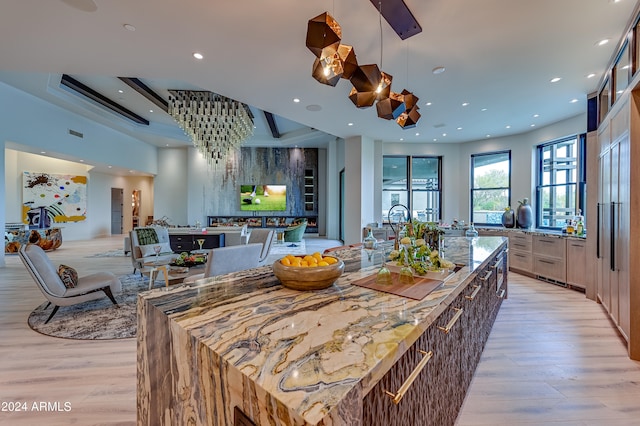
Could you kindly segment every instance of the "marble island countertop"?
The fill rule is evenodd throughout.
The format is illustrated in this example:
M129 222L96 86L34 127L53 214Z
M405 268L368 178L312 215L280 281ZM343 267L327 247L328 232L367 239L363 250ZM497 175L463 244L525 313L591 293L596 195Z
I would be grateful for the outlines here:
M481 237L473 239L455 237L446 239L445 258L465 266L447 279L442 287L418 301L351 285L354 281L377 272L381 254L377 252L370 261L363 249L348 249L331 253L345 261L345 272L334 285L324 290L303 292L283 288L268 266L233 274L200 280L193 285L142 293L139 298L138 361L138 390L139 424L164 424L169 418L152 418L149 407L164 403L181 413L163 414L174 419L196 418L195 424L205 424L204 419L215 419L212 424L230 424L233 419L233 406L240 406L261 424L269 424L263 412L270 412L284 424L344 424L350 409L359 402L469 283L479 267L486 265L492 254L507 244L504 237ZM153 389L148 375L160 375L151 382L173 383L169 390ZM172 398L168 393L180 395L181 407L167 401ZM204 393L214 401L201 401ZM149 419L139 419L145 412Z

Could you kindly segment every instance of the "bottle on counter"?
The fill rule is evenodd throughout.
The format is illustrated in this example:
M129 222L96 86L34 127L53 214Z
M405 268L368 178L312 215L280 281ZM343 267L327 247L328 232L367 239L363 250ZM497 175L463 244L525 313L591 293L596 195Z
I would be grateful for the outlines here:
M581 237L584 236L585 233L583 220L582 216L578 216L576 227L576 234Z
M572 218L567 220L566 233L569 235L573 235L575 231L575 229Z

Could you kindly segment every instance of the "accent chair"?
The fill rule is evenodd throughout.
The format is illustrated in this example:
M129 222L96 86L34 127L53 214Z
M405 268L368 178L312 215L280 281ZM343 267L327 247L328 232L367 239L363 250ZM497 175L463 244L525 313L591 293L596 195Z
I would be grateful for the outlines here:
M249 236L248 243L258 243L262 244L262 249L259 260L260 264L264 263L269 255L274 241L276 233L274 229L258 228L252 230Z
M303 221L303 222L297 225L292 226L284 230L284 242L298 242L302 241L307 225L307 221Z
M121 282L112 272L101 272L78 278L75 287L67 288L59 275L56 267L52 263L42 248L34 244L22 245L19 251L20 258L42 293L48 301L47 307L53 303L53 310L45 323L49 322L57 312L60 306L68 306L102 298L106 296L117 306L117 302L113 294L121 292Z

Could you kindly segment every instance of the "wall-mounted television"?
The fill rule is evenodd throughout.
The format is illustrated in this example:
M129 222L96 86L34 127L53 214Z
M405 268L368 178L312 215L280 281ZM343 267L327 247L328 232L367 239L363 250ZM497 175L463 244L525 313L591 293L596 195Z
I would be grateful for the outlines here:
M286 185L240 185L240 211L286 211Z

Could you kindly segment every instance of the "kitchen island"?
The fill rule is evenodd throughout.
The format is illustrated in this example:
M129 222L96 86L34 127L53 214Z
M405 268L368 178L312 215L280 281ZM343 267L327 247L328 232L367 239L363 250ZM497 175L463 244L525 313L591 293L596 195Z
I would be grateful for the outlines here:
M506 291L506 256L507 240L501 237L446 238L445 258L463 267L445 280L444 284L421 300L414 300L356 286L352 282L377 272L380 257L355 248L332 252L345 261L345 272L332 287L319 291L301 292L284 288L273 275L269 266L198 281L194 285L141 293L138 302L138 371L137 375L138 425L190 424L195 425L269 424L294 425L453 424Z

